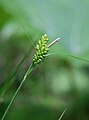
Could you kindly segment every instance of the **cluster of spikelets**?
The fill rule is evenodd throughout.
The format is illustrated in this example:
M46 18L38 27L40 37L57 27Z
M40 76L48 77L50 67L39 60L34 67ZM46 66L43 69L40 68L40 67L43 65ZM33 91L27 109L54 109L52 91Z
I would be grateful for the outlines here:
M45 57L47 54L49 50L49 48L46 43L47 43L48 39L49 40L47 35L46 34L41 37L43 38L41 38L36 46L36 52L33 57L33 66L35 66L40 63L41 63L41 62Z

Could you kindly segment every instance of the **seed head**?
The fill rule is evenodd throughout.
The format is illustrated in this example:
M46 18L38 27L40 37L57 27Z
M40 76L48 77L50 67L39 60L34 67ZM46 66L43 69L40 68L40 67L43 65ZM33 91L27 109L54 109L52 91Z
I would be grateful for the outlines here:
M60 38L58 38L48 45L46 44L49 39L47 35L45 33L41 38L36 46L36 52L33 57L33 66L35 66L43 61L43 60L46 56L49 50L49 46L50 47L54 44L60 40Z
M45 57L49 50L49 49L46 43L47 43L48 39L49 40L47 35L45 33L45 35L41 37L43 38L41 38L36 46L36 52L33 57L33 64L34 66L40 63L41 63L41 62Z

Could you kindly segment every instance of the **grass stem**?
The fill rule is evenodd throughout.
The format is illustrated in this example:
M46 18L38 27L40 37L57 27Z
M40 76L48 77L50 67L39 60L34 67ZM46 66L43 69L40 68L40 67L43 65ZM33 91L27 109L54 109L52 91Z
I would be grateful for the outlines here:
M67 109L65 107L65 109L58 120L61 120L65 113Z
M13 102L16 96L21 88L27 77L31 72L33 70L33 66L31 65L28 69L23 78L21 82L13 96L11 100L4 113L1 119L2 120L4 120L5 117Z

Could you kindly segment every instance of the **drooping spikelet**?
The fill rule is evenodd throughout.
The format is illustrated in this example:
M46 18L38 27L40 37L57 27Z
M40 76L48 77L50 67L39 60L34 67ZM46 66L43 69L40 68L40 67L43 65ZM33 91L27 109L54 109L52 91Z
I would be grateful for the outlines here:
M41 37L43 38L41 38L36 46L36 52L33 57L33 66L35 66L40 63L41 63L41 62L45 57L49 50L49 48L46 43L47 43L48 39L49 40L47 35L45 33L45 35Z

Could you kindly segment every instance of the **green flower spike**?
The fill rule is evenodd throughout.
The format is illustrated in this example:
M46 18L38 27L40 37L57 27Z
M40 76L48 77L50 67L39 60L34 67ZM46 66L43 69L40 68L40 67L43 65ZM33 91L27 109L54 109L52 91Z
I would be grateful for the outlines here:
M33 66L35 66L43 61L43 60L46 56L49 50L49 46L50 47L54 44L59 40L61 39L59 38L58 38L48 45L46 44L49 39L47 35L45 33L43 37L42 35L42 38L41 38L36 46L36 52L33 57Z

